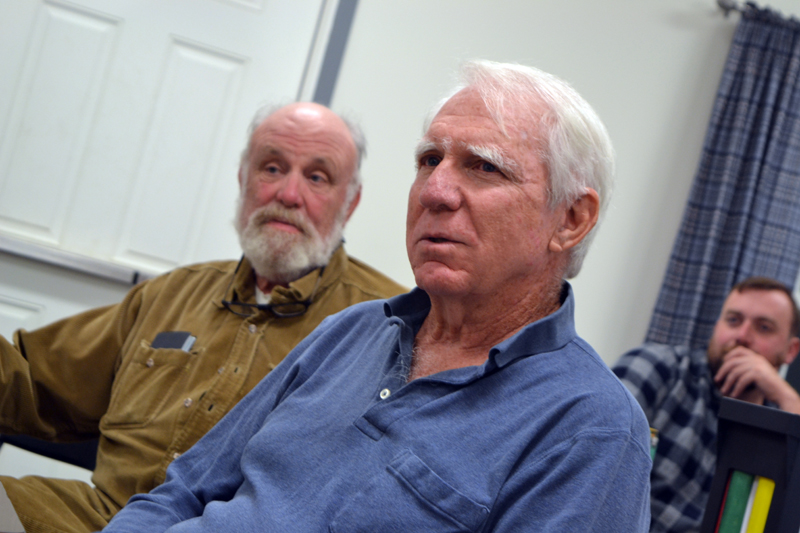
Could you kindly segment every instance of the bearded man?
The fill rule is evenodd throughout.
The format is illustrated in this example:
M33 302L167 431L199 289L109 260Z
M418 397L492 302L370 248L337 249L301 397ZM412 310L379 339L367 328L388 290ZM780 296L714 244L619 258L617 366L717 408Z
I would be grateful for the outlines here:
M0 336L0 433L23 434L53 441L74 441L99 437L97 464L92 477L93 486L82 482L29 476L20 479L0 477L5 490L27 532L84 532L101 530L134 493L147 492L164 481L167 467L210 429L326 317L358 302L399 295L407 289L344 253L341 233L360 200L359 168L365 145L359 129L320 104L298 103L259 111L253 121L239 171L240 194L235 223L244 255L240 261L221 261L183 267L138 285L117 305L91 310L31 332L17 330L11 343Z
M707 349L648 343L623 355L612 369L640 403L651 426L659 432L651 476L651 532L687 533L699 531L716 466L717 424L720 400L724 396L800 414L800 396L779 374L780 367L793 361L800 349L800 314L790 291L778 281L762 277L751 277L735 285L725 300Z

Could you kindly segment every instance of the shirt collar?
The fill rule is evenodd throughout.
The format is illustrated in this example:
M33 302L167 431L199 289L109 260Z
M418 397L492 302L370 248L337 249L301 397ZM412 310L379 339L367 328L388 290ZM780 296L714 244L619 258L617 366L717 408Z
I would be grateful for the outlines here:
M570 283L563 281L560 308L551 314L528 325L511 337L494 346L489 353L489 360L501 367L520 357L558 350L577 337L574 325L574 298ZM430 299L424 291L415 287L411 292L393 297L385 302L384 311L387 317L401 320L416 333L430 310Z

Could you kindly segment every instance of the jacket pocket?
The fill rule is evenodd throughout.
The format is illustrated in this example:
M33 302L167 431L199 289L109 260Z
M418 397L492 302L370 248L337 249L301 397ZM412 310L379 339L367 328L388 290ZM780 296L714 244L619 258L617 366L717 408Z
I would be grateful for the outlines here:
M101 423L107 426L131 426L147 424L159 413L170 398L182 390L182 381L186 374L186 367L191 357L197 357L195 352L186 352L180 349L168 348L152 348L147 341L142 341L128 364L122 366L115 378L109 407Z
M334 533L389 531L473 532L478 530L489 515L489 509L467 497L446 482L410 451L406 451L391 461L386 470L374 478L340 510L330 525L329 530Z

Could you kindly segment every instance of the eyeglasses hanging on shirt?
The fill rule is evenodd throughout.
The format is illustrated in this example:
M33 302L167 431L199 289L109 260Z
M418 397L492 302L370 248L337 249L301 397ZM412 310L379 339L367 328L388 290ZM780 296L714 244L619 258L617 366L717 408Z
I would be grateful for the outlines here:
M302 301L264 304L252 304L238 301L238 298L234 290L233 296L233 300L224 299L224 295L227 295L230 290L236 275L234 274L226 289L221 302L226 309L238 316L246 318L251 316L257 311L270 311L276 316L282 318L290 318L300 316L306 313L309 307L313 302L317 290L325 267L320 268L318 276L311 294L308 299ZM235 272L237 272L242 263L241 259Z

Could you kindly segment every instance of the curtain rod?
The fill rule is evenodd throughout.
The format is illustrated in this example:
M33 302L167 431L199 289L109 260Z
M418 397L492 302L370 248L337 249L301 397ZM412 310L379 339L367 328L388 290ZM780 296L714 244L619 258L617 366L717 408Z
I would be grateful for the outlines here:
M727 17L731 11L743 12L744 8L740 4L734 0L717 0L717 4L723 11L725 16Z

